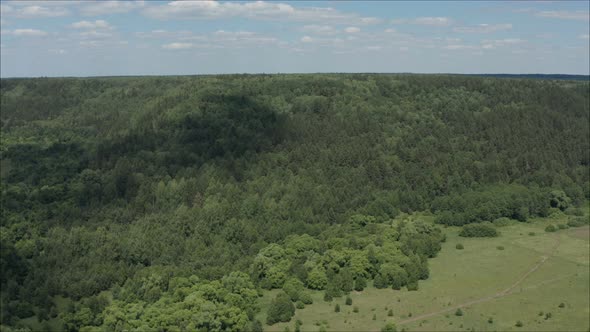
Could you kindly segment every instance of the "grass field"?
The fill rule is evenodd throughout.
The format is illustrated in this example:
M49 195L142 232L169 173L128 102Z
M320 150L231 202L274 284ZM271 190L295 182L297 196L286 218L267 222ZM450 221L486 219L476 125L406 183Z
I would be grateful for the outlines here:
M322 327L328 331L378 331L389 321L395 322L399 330L420 331L545 331L589 331L590 321L590 279L589 264L590 254L588 226L548 233L543 230L550 224L565 223L565 218L535 219L528 223L521 223L499 228L501 236L496 238L474 239L458 237L459 228L451 227L445 229L447 240L438 256L430 261L430 279L420 282L420 289L414 292L375 289L369 286L364 292L352 292L353 306L344 306L344 297L336 299L332 303L323 302L323 292L313 292L314 304L297 311L291 322L265 326L265 331L284 331L287 326L293 332L296 319L303 321L301 331L319 331ZM266 308L278 290L266 292L261 300L262 310L258 318L264 323L266 316ZM465 245L463 250L454 249L457 242ZM456 316L455 311L459 306L463 312L463 316ZM394 317L387 317L387 309L393 309ZM341 312L334 312L335 303L340 304ZM360 309L358 313L353 312L354 305ZM545 319L545 313L551 313L551 318ZM517 321L523 322L521 327L516 326ZM505 250L499 250L497 246L503 246Z

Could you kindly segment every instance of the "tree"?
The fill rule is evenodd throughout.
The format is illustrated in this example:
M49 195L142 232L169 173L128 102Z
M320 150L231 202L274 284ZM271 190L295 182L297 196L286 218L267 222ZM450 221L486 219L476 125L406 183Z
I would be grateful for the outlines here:
M462 312L461 308L458 308L455 313L456 316L463 316L463 312Z
M267 317L267 324L272 325L277 322L287 322L291 319L295 312L295 308L289 296L285 293L281 291L271 302L268 310Z
M301 296L304 291L305 288L303 282L296 278L290 278L284 283L283 287L283 291L290 297L292 301L296 302L296 301L300 300Z
M312 289L320 290L325 288L328 282L328 278L327 277L324 269L319 267L314 267L308 274L307 282L307 286Z
M364 277L360 276L355 280L354 285L354 290L357 291L363 291L364 289L367 285L366 279Z
M385 279L379 274L377 274L374 279L373 284L375 288L380 289L386 288L388 286Z
M345 304L348 305L352 305L352 298L349 296L347 296L345 300Z
M340 312L340 308L339 304L336 304L335 307L335 312Z
M560 190L555 190L550 192L550 205L551 207L561 209L559 210L564 211L569 207L571 200L566 194L564 191Z

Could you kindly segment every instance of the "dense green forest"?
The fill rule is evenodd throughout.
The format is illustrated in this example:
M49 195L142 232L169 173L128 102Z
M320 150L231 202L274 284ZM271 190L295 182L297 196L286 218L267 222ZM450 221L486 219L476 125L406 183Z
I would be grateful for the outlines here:
M72 331L102 328L110 331L183 330L262 330L266 324L290 319L293 310L310 303L307 289L324 290L326 301L367 286L419 289L419 281L429 277L428 258L436 256L444 237L439 227L486 222L508 217L525 223L529 218L567 211L589 199L590 127L590 83L584 82L436 75L317 74L309 75L240 75L236 76L1 79L1 193L0 239L1 327L18 329L21 319L34 316L42 323L59 320L60 328ZM285 289L279 297L267 323L254 320L261 289ZM436 226L412 216L415 211L435 215ZM64 309L55 302L62 298L74 300ZM472 227L476 235L484 228ZM401 214L409 217L393 222Z

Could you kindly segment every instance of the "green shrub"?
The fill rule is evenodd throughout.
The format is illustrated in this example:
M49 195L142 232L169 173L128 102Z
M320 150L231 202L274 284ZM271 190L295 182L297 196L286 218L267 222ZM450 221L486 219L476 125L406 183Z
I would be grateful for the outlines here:
M463 312L462 312L461 308L458 308L455 313L456 316L463 316Z
M390 310L388 311L387 316L391 317L395 314L393 314L393 310L392 309L388 309Z
M541 310L538 314L538 316L543 316L544 314L543 310L542 312Z
M488 318L488 323L491 324L493 323L493 318L491 317Z
M564 308L565 306L565 305L563 302L559 304L558 307L560 308Z
M555 226L553 225L548 225L545 229L546 232L555 232L557 230Z
M557 225L559 229L566 229L569 227L565 224L559 224Z
M305 304L301 301L297 301L295 305L296 308L299 309L303 309L305 308Z
M360 276L355 280L354 285L354 290L357 291L363 291L367 284L366 280L364 277Z
M570 207L564 211L565 214L571 216L584 216L584 213L582 209L578 208L576 208Z
M522 327L523 325L523 323L521 321L517 321L515 325L517 327Z
M376 320L377 319L376 314L373 314L372 320Z
M381 332L395 332L397 331L396 326L395 324L390 322L391 323L387 323L381 330Z
M573 227L579 227L587 225L590 223L590 217L570 217L567 223L568 226Z
M295 308L289 296L285 293L281 292L272 300L268 310L267 319L267 324L271 325L277 322L288 322L295 313Z
M511 225L512 224L512 220L506 217L500 217L502 218L495 219L493 222L494 226L498 227L502 227Z
M536 233L534 232L529 232L528 235L531 236L535 236Z
M505 249L504 246L497 246L496 248L499 250L504 250Z
M408 291L417 291L419 287L418 285L418 281L414 281L409 283L408 282L407 287L406 285Z
M332 295L330 293L326 292L324 294L324 301L329 302L331 302L333 299Z
M462 226L462 231L458 234L463 237L497 237L498 233L491 223L474 223L473 224L469 224Z
M340 308L339 304L336 304L335 306L335 310L333 311L337 312L340 312Z
M300 301L301 301L305 304L312 304L313 302L313 300L311 296L308 292L304 292L299 295Z
M352 298L349 296L347 296L345 300L345 304L348 305L352 305Z
M460 250L464 249L464 248L463 244L459 243L456 245L456 249Z
M545 318L544 319L546 320L552 317L552 313L549 312L545 314Z
M356 306L354 306L353 311L354 313L358 313L359 312L359 308Z

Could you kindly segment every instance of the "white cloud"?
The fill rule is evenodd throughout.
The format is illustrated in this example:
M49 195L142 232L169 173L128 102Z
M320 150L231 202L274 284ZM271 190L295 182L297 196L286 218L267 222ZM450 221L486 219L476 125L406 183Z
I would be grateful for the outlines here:
M396 29L388 28L389 29L385 29L384 32L387 33L395 33L396 31Z
M81 21L71 24L71 27L77 29L112 29L112 28L109 24L109 23L103 20L97 20L93 22L91 21Z
M579 39L583 39L588 40L590 39L590 35L588 34L582 34L578 36Z
M308 33L320 35L332 35L337 33L337 31L334 27L326 25L306 25L301 28L301 31Z
M67 54L67 51L63 49L49 49L48 52L53 54L64 55L62 54Z
M116 46L121 46L128 45L128 41L122 40L84 40L79 42L79 45L85 47L91 47L95 48L97 47Z
M59 7L52 7L35 5L23 6L17 2L14 2L9 5L4 4L0 5L0 11L3 15L8 17L25 18L42 18L59 17L66 16L70 14L69 10Z
M347 33L356 33L360 32L360 28L356 27L348 27L343 30Z
M77 35L85 39L107 39L113 36L113 34L108 32L103 32L95 30L91 30L87 31L81 32Z
M171 43L163 45L162 44L162 48L172 50L182 50L189 49L194 47L194 44L190 43L189 43L173 42L175 43Z
M372 46L367 46L366 49L372 51L377 51L382 49L382 46L374 45L370 45Z
M405 52L409 50L409 48L405 46L403 46L399 48L399 50Z
M89 16L107 15L114 14L126 13L136 9L142 8L146 5L143 0L139 1L117 1L111 0L109 1L83 2L79 10L82 15Z
M447 17L419 17L412 19L396 19L391 22L394 24L412 24L417 25L438 26L448 26L452 24L453 20Z
M471 45L455 44L450 44L452 45L447 45L443 47L444 49L451 50L459 50L474 49L478 49L478 47L476 46Z
M541 11L536 13L535 12L535 16L546 18L564 19L569 20L577 20L590 21L590 12L586 11Z
M314 39L309 36L305 36L301 38L301 42L308 43L312 42L313 40Z
M49 34L46 32L41 30L33 29L16 29L14 30L2 30L2 34L17 36L22 37L39 37L46 36Z
M151 6L146 8L143 13L149 17L165 20L168 19L215 19L237 17L266 20L280 20L317 22L339 24L347 24L353 23L366 25L380 23L379 19L372 17L362 17L355 13L347 13L328 7L295 7L285 3L267 2L261 1L241 3L237 2L221 2L211 0L207 1L173 1L163 5Z
M508 30L512 29L512 24L506 23L504 24L480 24L475 26L463 27L457 27L453 29L453 31L463 33L490 33L498 31Z

